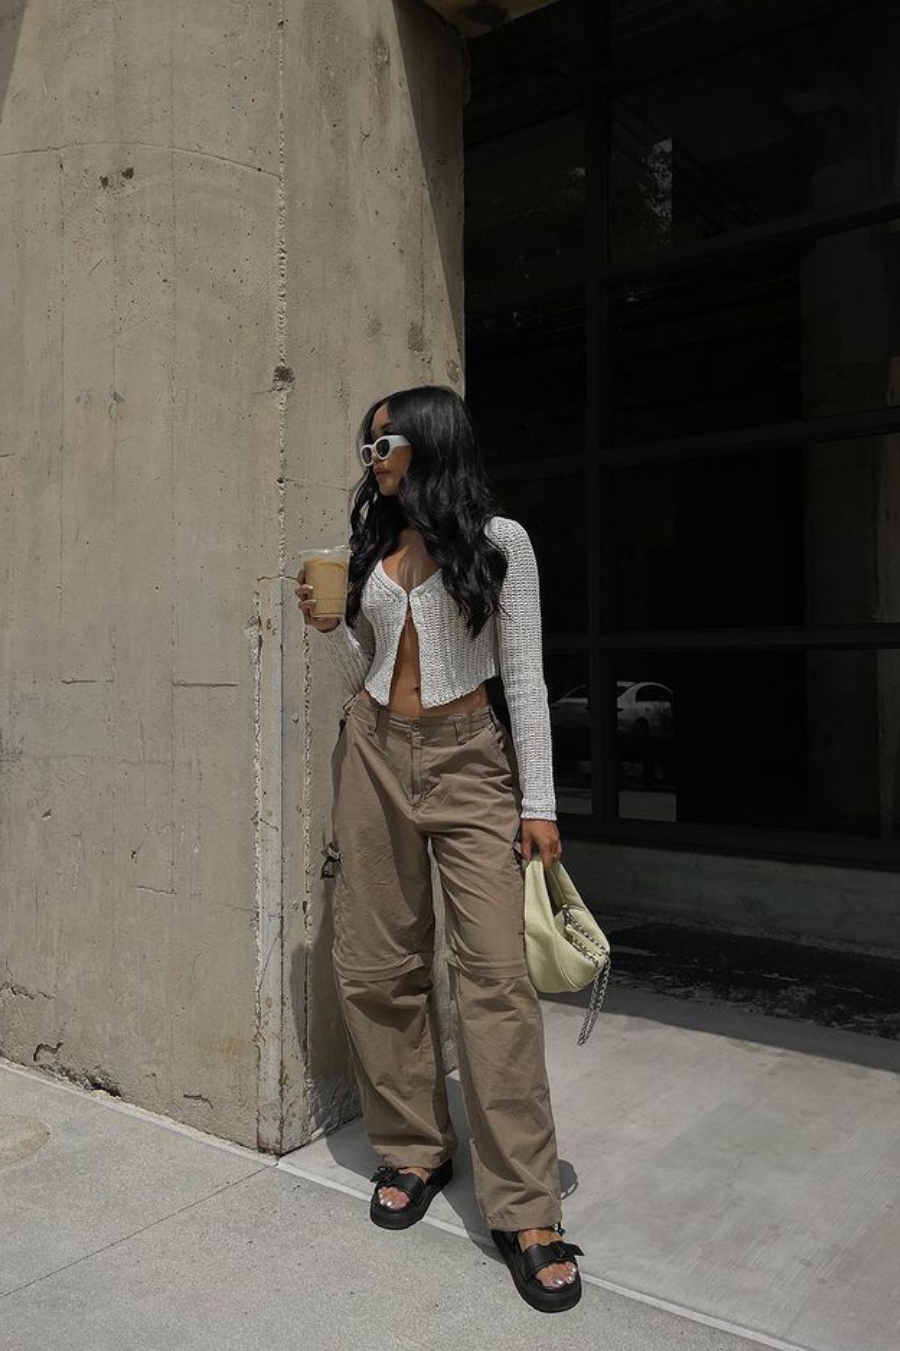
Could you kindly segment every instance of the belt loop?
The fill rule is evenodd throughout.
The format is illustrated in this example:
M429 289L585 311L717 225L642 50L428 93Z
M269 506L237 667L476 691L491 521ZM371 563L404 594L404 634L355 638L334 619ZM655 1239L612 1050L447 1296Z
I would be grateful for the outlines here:
M457 744L464 744L465 738L459 715L453 714L452 718Z

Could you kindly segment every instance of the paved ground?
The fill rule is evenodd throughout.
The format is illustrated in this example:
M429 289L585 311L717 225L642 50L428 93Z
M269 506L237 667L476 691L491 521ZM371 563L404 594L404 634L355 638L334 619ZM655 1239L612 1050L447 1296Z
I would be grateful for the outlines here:
M564 1189L566 1237L585 1248L586 1295L576 1310L553 1320L524 1306L480 1226L463 1149L452 1188L433 1205L428 1220L407 1233L388 1234L370 1225L366 1213L374 1158L358 1122L275 1163L129 1107L0 1062L0 1344L4 1351L143 1351L307 1347L308 1351L527 1347L553 1336L575 1351L737 1351L759 1345L829 1351L896 1351L900 1343L900 1295L897 1290L900 1057L897 1042L732 1008L720 1000L682 1000L613 981L592 1038L584 1048L575 1045L582 1014L575 999L544 1002ZM448 1079L460 1139L467 1137L458 1080Z
M658 991L682 999L716 999L741 1008L885 1038L900 1039L900 963L888 959L769 939L734 935L682 926L623 919L605 923L615 947L617 985Z

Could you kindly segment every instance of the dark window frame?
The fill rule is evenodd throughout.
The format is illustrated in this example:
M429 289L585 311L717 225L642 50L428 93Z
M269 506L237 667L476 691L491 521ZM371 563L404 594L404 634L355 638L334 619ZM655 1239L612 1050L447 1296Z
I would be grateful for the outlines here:
M791 240L813 239L900 217L900 194L891 192L842 211L812 212L735 231L617 267L610 264L610 134L613 92L645 78L641 70L615 71L611 59L610 4L585 4L584 44L586 77L584 95L586 163L585 308L586 344L586 439L584 455L567 457L565 467L554 461L553 472L586 472L589 518L598 524L589 541L589 630L583 643L574 635L547 644L555 651L587 651L589 659L590 746L596 768L591 814L560 813L561 825L568 835L618 844L900 871L900 842L790 830L620 819L618 812L618 766L615 664L621 654L667 650L684 652L830 648L883 649L900 647L900 624L824 626L624 633L615 631L611 471L617 465L683 460L701 455L725 455L770 446L850 439L900 430L900 408L871 409L842 415L679 438L657 444L614 445L611 433L610 348L612 290L624 282L675 272L699 264L712 267ZM533 462L526 466L504 466L504 473L539 474L552 466ZM697 65L710 53L694 52ZM819 6L821 12L839 8L830 4Z
M584 451L491 466L495 481L549 478L564 492L571 476L585 475L588 518L594 526L588 538L588 630L545 636L545 653L587 657L591 758L595 769L590 813L560 812L560 826L568 836L613 844L900 872L900 841L776 827L754 827L619 818L617 671L621 658L662 652L719 653L833 649L882 650L900 647L900 623L618 631L615 627L613 580L612 480L615 469L870 437L900 431L900 407L883 407L676 437L662 442L615 443L612 434L609 340L614 292L624 285L682 274L698 267L711 271L778 249L900 219L900 192L883 193L838 209L810 211L745 226L631 261L612 263L610 231L610 149L615 97L629 88L674 72L702 69L706 62L850 8L833 0L800 0L787 16L772 5L759 14L735 15L699 41L690 33L664 50L613 64L609 0L585 0L583 36L584 88L558 91L527 106L468 124L467 145L478 144L581 109L584 117L586 161L584 287L562 287L549 276L539 295L542 303L584 307L586 401ZM509 341L529 345L528 327ZM879 0L864 0L858 10L874 9ZM508 297L494 307L503 314Z

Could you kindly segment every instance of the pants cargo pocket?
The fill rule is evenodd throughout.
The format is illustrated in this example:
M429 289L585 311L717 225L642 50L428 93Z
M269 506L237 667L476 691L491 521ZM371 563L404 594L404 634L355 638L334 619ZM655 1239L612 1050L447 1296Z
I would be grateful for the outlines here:
M512 848L513 855L520 873L524 881L526 869L528 865L523 854L521 842L518 838L513 841Z
M337 864L340 860L341 854L334 841L332 841L327 844L325 851L325 856L320 873L321 878L334 877Z

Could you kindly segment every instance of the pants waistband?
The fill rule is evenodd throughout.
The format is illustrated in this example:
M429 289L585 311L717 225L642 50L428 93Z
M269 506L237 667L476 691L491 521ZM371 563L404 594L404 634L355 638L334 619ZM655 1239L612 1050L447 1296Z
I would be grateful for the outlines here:
M491 706L464 712L430 713L417 717L400 714L378 703L359 690L344 706L344 712L372 730L383 734L388 731L404 736L416 736L424 742L447 743L464 740L487 725L498 726L499 720Z

